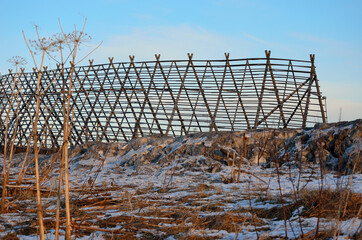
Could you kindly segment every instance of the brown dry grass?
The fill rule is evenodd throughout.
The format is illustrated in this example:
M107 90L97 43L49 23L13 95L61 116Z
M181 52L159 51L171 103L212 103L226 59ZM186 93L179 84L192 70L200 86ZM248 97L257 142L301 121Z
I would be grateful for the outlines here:
M306 233L302 236L297 239L306 240L315 240L334 239L335 232L337 231L336 226L332 224L328 227L321 228L317 235L316 234L316 230L314 229ZM362 239L362 228L360 228L354 235L348 236L348 239L354 240L358 240Z
M16 233L8 233L7 235L3 236L3 238L1 239L6 240L19 240L19 238L18 238Z
M281 206L281 197L268 193L268 187L250 189L250 194L246 195L239 186L230 186L230 194L224 189L208 182L180 188L168 188L156 187L152 184L144 185L129 184L121 186L114 185L108 186L101 186L97 184L78 184L72 189L71 206L73 237L92 236L95 231L102 232L104 239L136 239L137 234L141 234L143 239L162 239L168 236L173 236L178 239L213 239L218 238L206 235L212 230L218 231L222 230L232 233L238 233L242 229L250 229L261 232L270 230L264 219L290 219L297 208L303 207L299 215L304 218L316 217L330 219L346 220L355 217L361 217L362 195L352 192L348 189L337 190L325 189L321 191L305 189L294 194L283 195L284 206ZM257 202L279 204L272 208L252 209L246 208L232 209L228 208L229 204L248 198L257 198ZM304 232L302 239L324 239L338 232L335 224L328 228L323 224L315 237L316 231ZM15 190L11 195L14 203L32 198L36 199L35 187ZM20 223L23 227L9 236L37 234L37 223L30 224ZM44 224L46 229L55 229L54 211L44 210ZM23 205L13 206L13 210L37 212L35 205L30 207ZM41 194L44 199L55 194L51 190L44 187ZM60 217L61 228L65 229L64 224L66 220L64 211ZM112 210L116 211L116 216L105 215L106 210ZM362 231L359 231L352 239L359 239ZM261 239L273 239L265 233ZM178 195L177 192L189 192L185 195ZM221 195L222 197L210 198L216 195Z
M300 200L299 205L304 205L304 210L302 214L303 217L317 217L318 215L319 207L322 210L321 217L326 218L334 218L344 220L354 217L361 217L358 213L362 205L362 195L358 193L351 192L347 189L339 190L324 189L320 194L319 190L307 191L309 190L303 191L300 195ZM320 201L320 195L322 196L322 201Z
M212 195L217 193L219 189L211 185L199 184L189 190L194 192L184 196L167 200L162 197L157 188L149 187L135 189L135 185L122 189L118 187L106 188L94 188L81 198L76 198L77 192L71 202L73 219L72 224L74 236L90 236L96 231L100 231L105 239L136 239L137 233L141 233L144 239L161 239L167 236L174 236L179 239L212 239L216 237L195 235L195 230L201 232L207 229L214 230L224 230L228 232L239 232L241 228L254 227L262 228L265 223L263 219L284 219L284 210L287 215L287 220L291 217L294 210L302 206L301 216L305 218L318 216L319 210L323 209L320 217L343 220L358 216L362 203L362 195L345 190L336 190L324 189L321 194L318 190L304 190L299 193L297 202L291 195L284 198L294 200L284 205L284 209L280 206L268 209L253 209L251 215L248 209L243 208L232 210L226 210L228 199L214 202L207 199ZM336 229L328 229L322 228L316 237L313 231L305 233L302 239L324 239L334 234ZM16 234L27 235L37 234L37 226L30 224L24 224L23 228L15 233L8 236L16 238ZM35 197L34 189L28 189L24 192L21 191L13 196L18 200ZM44 224L47 229L54 229L55 221L51 220L54 213L50 211L45 211L45 219ZM266 202L280 203L280 198L277 196L264 198L260 197L259 201ZM103 216L104 209L114 209L118 211L118 216ZM158 194L145 200L144 196L153 191ZM358 239L361 235L361 231L351 238ZM64 213L60 219L62 223L66 222ZM121 193L116 197L109 192ZM323 198L321 206L319 199L320 194ZM128 213L133 210L132 216ZM44 195L50 193L45 191ZM174 191L179 189L171 189Z
M362 206L362 194L352 192L347 189L339 190L324 189L321 193L320 190L304 190L298 193L299 200L284 205L284 210L282 206L278 206L267 209L254 209L253 211L258 217L263 218L272 219L276 218L280 220L284 219L284 213L282 212L285 210L288 220L292 215L293 211L302 206L304 207L301 216L305 218L318 217L319 212L321 209L321 213L320 217L330 219L337 219L344 220L356 217L360 217L362 216L357 214ZM276 204L280 203L280 196L272 196L274 197L258 198L260 202L266 201L271 202ZM293 195L285 195L284 197L295 200ZM320 196L322 196L322 201L320 201Z

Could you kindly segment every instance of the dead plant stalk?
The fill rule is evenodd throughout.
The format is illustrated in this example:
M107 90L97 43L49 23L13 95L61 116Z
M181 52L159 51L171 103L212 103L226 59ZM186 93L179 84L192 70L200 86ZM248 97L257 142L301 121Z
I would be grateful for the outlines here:
M1 212L5 212L5 199L7 195L7 191L6 187L9 181L10 169L13 154L14 144L15 139L17 130L18 123L18 119L19 101L18 96L21 89L20 87L16 92L16 97L17 107L15 112L16 118L15 128L13 134L12 140L10 146L10 154L9 159L7 164L8 142L8 137L9 119L11 110L13 103L13 97L14 99L16 85L19 85L18 66L18 64L16 64L16 69L15 76L13 79L13 86L10 99L9 102L9 107L7 113L6 120L4 149L4 156L3 162L4 160L3 173L3 184L2 193L1 208Z
M70 213L69 190L69 167L68 169L69 158L68 149L71 129L73 116L71 117L72 109L70 99L71 101L72 93L73 77L75 73L75 66L84 59L88 56L100 46L100 44L79 61L77 63L76 61L79 45L83 39L88 36L84 32L86 24L86 18L82 29L79 33L75 25L74 30L74 35L66 35L59 20L59 25L65 41L70 51L70 55L72 59L70 63L71 67L70 70L70 74L68 78L68 91L66 95L65 88L65 81L63 81L63 111L64 115L63 134L63 139L62 162L64 163L65 191L66 219L66 239L71 239L71 220ZM75 44L71 48L71 43ZM64 66L63 62L61 66Z
M45 229L43 221L43 215L41 199L40 185L39 164L39 159L38 152L39 154L38 144L37 127L39 119L40 103L40 86L43 72L42 71L45 56L49 46L44 46L40 40L39 36L38 34L38 39L40 44L42 53L41 58L41 62L39 68L36 67L38 72L37 75L36 98L36 109L35 118L33 124L34 151L35 171L36 175L37 203L37 209L39 224L40 239L43 240L45 239L45 234L44 236ZM24 32L23 33L23 37L33 58L35 66L37 66L33 53L29 46Z

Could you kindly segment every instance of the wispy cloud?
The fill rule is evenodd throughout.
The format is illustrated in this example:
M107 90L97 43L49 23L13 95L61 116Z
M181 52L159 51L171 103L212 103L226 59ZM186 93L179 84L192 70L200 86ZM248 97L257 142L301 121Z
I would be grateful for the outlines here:
M258 37L251 35L247 33L242 33L244 34L242 35L248 39L261 44L268 45L271 43L267 41Z
M128 34L122 35L115 35L105 40L103 45L95 55L96 60L101 59L107 59L109 56L117 58L122 57L117 60L123 60L130 55L135 55L137 59L143 60L148 59L154 59L154 54L161 54L161 59L185 59L188 53L194 53L195 58L223 58L225 52L232 52L232 54L240 54L247 55L249 51L250 40L246 39L237 39L230 37L216 34L199 27L191 27L187 25L179 25L181 26L144 28L135 29ZM239 55L234 57L242 57Z

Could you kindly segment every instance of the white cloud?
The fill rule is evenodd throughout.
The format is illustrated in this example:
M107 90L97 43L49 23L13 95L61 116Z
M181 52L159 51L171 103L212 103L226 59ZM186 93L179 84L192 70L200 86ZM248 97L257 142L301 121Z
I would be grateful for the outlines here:
M208 31L202 28L194 28L184 25L173 27L158 27L134 29L131 33L122 35L114 35L105 40L101 48L96 51L93 57L98 61L103 62L109 57L115 57L115 61L128 61L128 55L136 55L135 60L149 60L154 59L154 54L161 54L161 59L187 59L187 53L194 53L194 59L209 58L224 58L224 52L230 52L235 57L245 57L249 51L249 46L253 43L249 40L236 39L226 36L219 35Z

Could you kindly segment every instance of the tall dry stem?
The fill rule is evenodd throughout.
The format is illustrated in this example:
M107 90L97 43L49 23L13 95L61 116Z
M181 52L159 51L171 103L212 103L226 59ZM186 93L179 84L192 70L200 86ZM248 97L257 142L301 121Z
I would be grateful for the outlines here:
M36 188L37 192L36 196L37 202L37 209L39 224L40 239L42 240L45 239L45 229L43 221L43 214L41 198L40 183L39 162L39 158L38 137L38 129L39 116L41 101L41 93L40 89L42 84L41 83L43 75L43 70L45 56L51 51L54 51L56 44L52 39L44 38L40 38L39 33L36 27L37 40L29 41L34 49L40 51L41 55L40 66L39 64L39 68L35 59L33 50L31 50L24 32L23 31L23 36L29 51L31 55L34 62L35 68L37 72L36 99L36 109L35 116L33 121L34 159L35 163L36 183Z
M3 168L3 182L2 193L1 208L1 212L5 212L6 205L5 201L7 194L7 185L9 181L10 169L11 161L12 157L15 138L17 130L18 118L18 106L19 108L18 100L18 96L20 91L20 87L16 92L15 90L17 85L19 85L18 66L18 64L16 64L16 72L14 77L13 78L13 85L10 99L9 99L7 112L5 124L5 131L4 150L4 154L3 158L4 163ZM16 121L12 139L10 146L10 156L8 162L7 159L9 150L8 149L8 138L9 120L11 109L12 111L13 101L14 97L15 97L17 102L17 106L16 110L14 114L16 115Z
M318 210L317 223L315 235L315 237L317 237L319 232L320 222L322 212L323 208L323 199L324 181L324 162L322 161L321 152L321 147L319 142L315 141L314 142L317 147L317 148L316 152L319 153L318 156L319 165L320 169L320 178L321 180L319 194L319 201ZM316 134L318 138L319 136L319 132L317 132Z
M299 188L298 190L300 177L301 172L299 173L297 186L296 187L292 177L292 171L290 162L289 155L287 152L287 149L285 144L285 149L286 155L285 153L286 162L290 164L288 164L289 172L289 178L291 182L293 195L294 195L294 199L295 203L297 203L299 199ZM297 208L297 212L298 216L299 225L301 232L302 237L304 234L301 217L301 213L299 208ZM301 165L300 168L302 167Z
M9 183L10 170L13 156L14 152L14 146L16 138L19 121L18 115L19 109L19 100L18 95L19 97L19 92L21 91L21 87L20 86L16 94L16 99L17 105L15 113L16 117L15 118L15 125L14 127L12 139L10 145L10 152L7 169L7 174L6 183Z
M347 207L348 203L351 193L353 178L353 176L356 171L357 165L360 164L360 150L359 152L361 142L358 142L357 153L356 159L353 165L353 167L349 177L345 186L339 185L338 184L337 189L339 189L339 191L347 190L347 194L344 194L344 199L342 198L340 199L345 201L340 201L339 206L337 222L336 226L336 230L333 236L333 240L338 236L339 236L342 229L341 225L340 227L341 222L347 211ZM355 224L357 218L361 216L362 206L362 204L357 214L355 220L354 218L353 223L351 226L351 230ZM340 168L339 171L340 173ZM342 210L343 207L343 212Z
M64 163L65 200L66 210L66 239L71 239L71 224L69 192L69 166L68 168L69 158L68 149L70 137L70 132L72 123L71 116L72 111L70 102L72 94L73 77L75 73L75 66L83 60L99 47L99 45L95 48L79 61L76 61L77 56L79 47L83 40L86 40L90 38L84 31L86 24L86 19L85 19L83 27L81 31L77 31L76 26L73 33L68 35L64 33L60 20L59 25L63 35L65 42L69 49L71 54L70 70L70 74L68 76L68 91L65 95L65 90L63 93L63 101L64 99L63 108L64 117L63 132L63 149L62 160ZM63 89L65 89L64 85L65 81L63 81Z
M248 185L248 200L249 204L250 212L252 216L252 224L254 228L254 230L256 234L258 239L259 239L259 235L258 230L256 224L255 217L256 219L256 214L254 213L254 209L252 205L251 198L251 176L249 176ZM248 230L249 232L249 227Z
M32 124L32 132L34 148L34 157L36 181L36 189L37 209L39 225L40 239L45 239L45 229L43 221L42 198L40 188L41 181L46 177L53 165L54 159L49 167L45 171L45 175L41 180L39 165L39 153L40 149L43 145L42 138L39 134L38 127L44 120L40 120L40 109L42 102L41 96L46 93L53 83L63 77L63 143L61 148L62 154L60 169L58 189L57 210L56 239L59 239L59 233L60 223L59 219L60 211L60 198L61 196L63 173L65 177L64 181L65 185L64 191L65 195L66 215L66 239L71 239L71 221L70 214L69 191L68 151L71 127L74 116L70 100L72 95L72 91L73 77L75 73L75 66L81 61L98 48L100 44L79 61L75 61L78 52L79 46L81 42L90 38L84 31L86 20L85 20L83 28L80 32L75 26L73 33L65 34L59 21L61 33L48 38L40 37L37 26L36 29L36 39L28 41L23 31L23 36L34 63L34 71L37 75L36 88L35 94L36 100L35 116L30 116ZM44 62L46 56L57 62L57 65L61 67L59 73L52 78L49 84L43 84L42 82L46 68ZM24 159L19 175L17 183L20 184L21 180L26 172ZM65 79L64 75L64 65L70 58L70 72ZM48 121L49 118L44 119L45 127L45 134L52 129ZM69 55L63 55L63 46L68 47ZM60 61L58 61L53 53L60 51ZM9 168L4 167L4 183L6 188L6 170ZM40 63L37 62L35 55L40 55ZM28 146L28 151L31 143L29 139ZM47 140L47 136L45 136L45 144ZM5 201L4 197L1 201Z
M276 135L274 131L273 132L273 138L274 142L273 146L274 146L272 153L271 152L272 159L274 159L277 176L278 190L279 190L280 198L281 203L283 212L284 220L284 224L285 238L288 239L287 219L286 210L283 195L281 183L280 178L281 175L279 167L279 160L277 156L277 146L275 142L275 137Z
M243 134L243 158L241 155L240 158L238 166L238 174L237 183L239 183L240 182L241 168L242 159L245 158L246 158L246 145L247 137L245 135L245 131Z
M14 84L12 90L11 96L9 100L9 107L7 111L7 114L5 124L5 135L4 146L3 165L3 182L2 193L1 208L1 212L4 212L5 210L5 200L7 193L6 184L7 186L6 178L7 180L7 156L8 148L7 150L8 142L8 134L9 122L9 118L11 110L12 100L13 102L13 97L15 89L15 81L14 79Z
M43 215L41 199L40 182L39 165L39 161L38 136L38 132L37 127L39 119L40 103L40 86L42 75L42 70L40 69L39 68L38 73L37 87L36 94L37 94L36 99L36 109L35 118L33 126L34 130L33 132L34 146L34 152L35 168L36 178L37 200L37 207L39 222L40 238L45 240L44 235L44 230L45 232L43 221ZM42 60L40 67L42 67L44 61L45 53L43 53Z
M42 61L40 65L40 68L38 72L37 89L36 110L34 124L33 126L34 130L34 148L35 168L36 178L37 200L37 207L39 222L40 237L42 240L45 239L44 235L45 227L44 229L43 219L43 215L41 199L40 183L39 164L39 159L38 140L37 127L39 118L40 104L40 85L42 76L42 72L41 68L42 68L44 62L45 52L44 52L42 57Z
M235 178L235 173L236 173L234 169L236 154L234 151L233 156L232 166L231 175L231 183L233 183Z
M75 30L74 41L75 39L74 50L71 65L71 73L70 73L68 90L67 99L67 104L62 106L65 106L64 114L63 143L63 156L62 156L64 164L65 174L65 194L66 216L66 239L71 239L71 219L70 212L69 191L69 169L68 164L69 158L68 160L69 131L69 127L70 121L69 123L70 113L71 109L70 108L71 103L70 102L72 91L72 84L73 76L75 69L75 65L74 65L79 43L77 33ZM79 38L83 32L84 28L80 34Z

